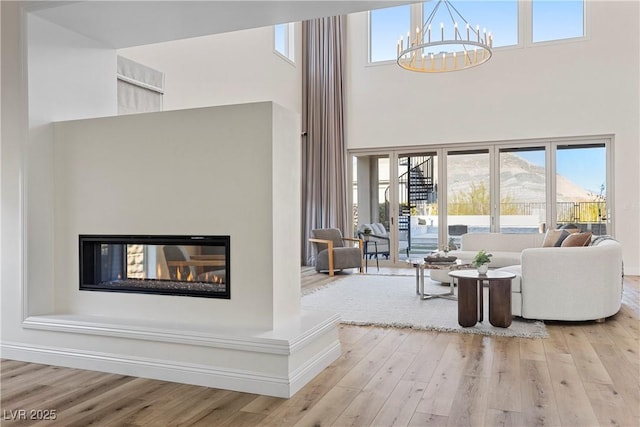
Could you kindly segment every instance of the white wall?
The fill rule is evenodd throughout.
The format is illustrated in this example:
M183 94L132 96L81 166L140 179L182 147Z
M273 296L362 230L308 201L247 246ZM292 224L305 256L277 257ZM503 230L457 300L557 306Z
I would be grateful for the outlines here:
M53 145L50 125L52 121L112 115L117 113L116 82L114 76L116 61L115 50L106 48L92 40L32 15L27 16L29 46L28 44L29 142L25 148L25 193L26 218L26 256L30 263L40 267L29 271L29 282L42 284L36 288L28 288L31 313L49 312L53 298L51 282L54 270L53 257L53 208L54 196L52 175L53 171Z
M117 117L72 122L82 133L54 147L50 121L115 114L115 50L102 48L78 35L28 16L20 2L1 2L2 89L0 164L2 247L0 357L154 378L289 397L340 355L336 315L299 312L299 237L287 227L299 232L299 168L290 165L299 163L299 116L277 106L239 106L241 118L217 121L199 110L195 112L166 112L162 119L152 115ZM191 297L143 300L132 295L81 295L77 288L77 242L68 236L91 229L156 232L160 228L177 232L222 232L232 228L232 268L241 272L232 277L232 298L240 299L250 289L256 291L231 309L220 306L234 304L234 300L200 301ZM249 192L254 205L216 217L220 192L208 182L216 162L229 170L238 156L249 159L251 174L261 173ZM235 159L201 155L215 153L214 136L225 138L225 132L251 135L250 141L232 140ZM139 171L149 178L142 199L135 197L126 178L138 178ZM272 126L249 124L252 108L270 111ZM180 211L170 192L185 194L198 209ZM160 175L153 161L181 169L177 175ZM116 209L110 204L99 206L105 195L118 202L130 202L129 208ZM254 145L266 139L282 146L260 151ZM203 124L219 123L217 128L203 136ZM110 176L106 159L116 162L116 174ZM146 120L148 134L132 136ZM243 255L255 251L263 252L256 261ZM133 158L113 150L124 145ZM278 199L277 219L269 207ZM70 84L89 85L69 92ZM171 218L150 212L174 212ZM231 186L224 195L243 189ZM248 271L259 277L247 282ZM202 173L195 173L194 163L201 167ZM273 183L285 184L275 192ZM281 215L288 205L293 212ZM235 181L227 178L225 188ZM163 138L161 147L153 143Z
M0 333L3 340L9 339L16 334L21 321L23 297L21 283L22 274L21 263L22 257L21 226L21 196L20 192L21 180L21 147L27 139L26 98L26 79L22 79L23 62L19 43L21 31L21 18L19 4L11 2L1 2L2 20L0 28L2 32L2 59L0 63L2 75L2 96L0 100L2 104L2 116L0 165L1 225L2 246L1 279L1 312Z
M272 218L273 288L274 327L282 326L300 314L301 290L299 260L296 256L300 250L301 216L301 171L299 167L301 163L300 116L292 113L277 104L273 104L273 120L278 126L274 126L272 138Z
M3 337L12 335L25 314L28 299L32 312L48 312L52 309L53 243L52 137L49 122L55 119L74 118L115 113L115 82L112 78L112 70L115 65L115 51L103 48L84 37L23 13L19 2L3 2L2 43L3 92L2 167L2 249ZM40 266L40 270L26 273L25 258ZM24 285L23 277L37 285L30 289Z
M88 315L154 321L171 321L177 324L240 328L273 329L275 323L285 323L300 315L299 267L297 261L299 228L295 219L299 217L299 167L286 168L292 162L299 164L298 115L267 103L259 103L134 115L56 123L54 127L55 237L55 313ZM106 234L231 235L231 300L217 299L78 291L78 239L78 234ZM274 310L275 296L286 310ZM39 267L30 263L28 271L36 271Z
M161 71L165 73L165 85L164 110L170 110L203 106L265 101L273 101L294 112L301 112L300 31L300 24L296 24L295 48L297 64L292 64L273 52L273 27L267 27L142 46L118 50L119 54Z
M403 70L395 64L367 65L367 13L349 15L347 106L347 144L349 149L380 147L398 147L469 142L484 142L538 138L611 134L615 134L615 226L624 248L625 270L628 274L640 274L640 207L637 188L640 183L638 162L640 158L639 101L639 59L640 43L638 2L616 1L594 1L589 3L590 13L589 40L534 47L497 49L489 62L475 69L457 72L428 75Z

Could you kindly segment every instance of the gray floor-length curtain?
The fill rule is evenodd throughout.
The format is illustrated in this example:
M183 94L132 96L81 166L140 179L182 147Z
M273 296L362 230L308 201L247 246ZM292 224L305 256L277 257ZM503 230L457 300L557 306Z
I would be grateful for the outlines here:
M341 16L304 21L302 27L303 59L302 152L302 261L303 265L314 265L316 255L308 241L312 229L334 227L341 229L345 236L349 237L354 233L349 224L349 213L347 207L346 155L344 137L344 86L343 81L346 52L346 18Z

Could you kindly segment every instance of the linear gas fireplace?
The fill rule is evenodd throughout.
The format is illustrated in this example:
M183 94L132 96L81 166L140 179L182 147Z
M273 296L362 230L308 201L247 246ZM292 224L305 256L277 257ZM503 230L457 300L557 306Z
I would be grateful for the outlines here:
M80 290L154 294L230 299L230 236L184 236L114 235L79 235L80 272Z

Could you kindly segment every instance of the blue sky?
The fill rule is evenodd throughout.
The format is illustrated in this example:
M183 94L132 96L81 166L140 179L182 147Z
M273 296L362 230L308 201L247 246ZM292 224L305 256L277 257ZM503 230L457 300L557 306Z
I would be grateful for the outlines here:
M485 29L493 35L495 47L509 46L518 44L518 9L517 0L480 1L462 1L450 0L451 4L473 28L479 24L481 32ZM532 4L532 17L533 21L532 36L534 42L580 37L584 34L583 17L583 0L534 0ZM371 11L372 34L371 61L395 60L398 39L402 36L406 44L407 31L411 31L412 38L415 34L415 28L410 28L410 5L395 7ZM453 34L453 24L446 6L442 3L432 21L432 37L439 37L440 22L445 25L445 32ZM424 4L423 23L429 17L437 2L433 0ZM458 15L452 10L452 15L458 23L459 30L463 38L466 38L465 24L460 20Z
M604 147L595 147L593 148L581 148L561 149L556 151L556 170L558 174L562 175L577 184L591 192L597 194L599 193L601 185L606 183L606 153ZM544 167L544 151L525 152L516 153L516 154L533 164Z

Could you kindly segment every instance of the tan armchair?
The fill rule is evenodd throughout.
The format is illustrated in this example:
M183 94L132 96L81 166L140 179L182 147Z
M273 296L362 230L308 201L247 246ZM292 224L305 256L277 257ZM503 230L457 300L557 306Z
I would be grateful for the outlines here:
M333 276L335 271L350 268L358 268L362 274L363 270L363 254L362 256L363 241L359 239L343 237L339 229L332 228L330 229L316 229L312 230L312 237L308 240L313 243L317 250L316 265L316 272L328 271L330 276ZM351 245L345 245L345 241L352 243ZM357 242L357 248L352 244Z

